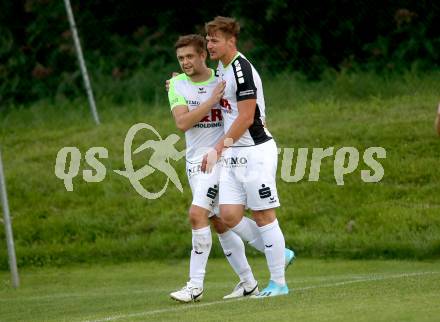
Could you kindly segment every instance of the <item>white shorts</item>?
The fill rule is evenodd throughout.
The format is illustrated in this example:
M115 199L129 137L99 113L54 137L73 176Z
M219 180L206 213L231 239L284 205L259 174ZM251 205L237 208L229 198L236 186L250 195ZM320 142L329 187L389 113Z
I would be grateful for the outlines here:
M276 176L278 156L276 142L272 139L264 143L255 146L245 147L232 147L227 149L221 159L222 168L220 176L220 189L219 204L240 204L245 205L252 210L263 210L280 207L276 185Z
M205 173L201 172L201 162L195 163L189 163L187 160L186 165L186 171L193 197L192 204L201 207L210 211L209 217L219 214L218 202L219 198L219 176L221 168L219 161L210 173Z

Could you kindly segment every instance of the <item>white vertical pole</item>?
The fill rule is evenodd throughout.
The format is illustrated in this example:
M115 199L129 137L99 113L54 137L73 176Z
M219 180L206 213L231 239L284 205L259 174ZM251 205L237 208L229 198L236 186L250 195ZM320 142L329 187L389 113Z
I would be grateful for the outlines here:
M95 122L98 126L100 123L99 118L90 82L88 73L84 59L81 47L73 14L71 6L70 0L64 0L65 6L67 13L71 30L78 59L86 90L90 107Z
M10 217L7 195L3 166L1 152L0 148L0 190L1 200L3 211L4 223L7 243L9 263L11 273L12 277L12 284L15 289L19 286L19 279L15 252L13 234Z

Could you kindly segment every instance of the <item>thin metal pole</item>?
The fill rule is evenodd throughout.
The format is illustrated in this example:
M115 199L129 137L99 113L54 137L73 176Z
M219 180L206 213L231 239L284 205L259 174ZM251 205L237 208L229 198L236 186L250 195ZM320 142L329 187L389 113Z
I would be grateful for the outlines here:
M19 285L19 278L17 266L13 235L11 224L9 209L5 180L1 152L0 148L0 192L3 211L5 230L7 243L9 263L12 279L12 286L16 289Z
M98 126L100 122L96 106L94 97L88 73L84 59L81 46L78 35L73 13L72 10L70 0L64 0L66 10L69 21L70 27L72 34L77 55L80 67L88 98L89 103L94 120Z

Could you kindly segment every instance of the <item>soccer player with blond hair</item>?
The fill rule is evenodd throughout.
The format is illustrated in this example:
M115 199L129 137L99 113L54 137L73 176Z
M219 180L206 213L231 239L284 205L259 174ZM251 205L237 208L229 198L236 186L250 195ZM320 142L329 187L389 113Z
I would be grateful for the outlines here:
M224 134L218 141L211 153L205 154L202 165L202 171L209 171L220 157L222 161L219 196L220 217L229 228L245 240L261 237L265 246L264 250L270 274L270 280L268 286L254 297L262 298L288 294L289 291L285 279L285 258L294 258L293 252L285 248L285 240L277 219L275 209L280 206L275 179L277 167L277 147L272 135L265 126L265 103L261 78L256 70L246 57L237 50L237 41L240 29L239 23L233 18L219 16L205 24L207 47L211 59L219 61L217 75L225 84L224 94L220 103L224 120ZM258 231L251 230L244 214L245 206L252 210L252 215L258 226ZM253 284L251 279L249 285Z

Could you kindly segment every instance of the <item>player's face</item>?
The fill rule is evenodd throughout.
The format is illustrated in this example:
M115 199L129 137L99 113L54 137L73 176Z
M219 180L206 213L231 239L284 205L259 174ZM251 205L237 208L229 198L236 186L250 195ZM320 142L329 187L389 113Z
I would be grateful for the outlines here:
M176 49L176 52L178 61L181 68L184 73L189 76L193 76L203 72L205 64L206 56L205 52L199 53L197 51L193 46L187 46Z
M212 34L206 36L207 44L207 49L212 60L221 60L225 56L231 51L235 50L235 41L234 37L227 37L222 31L217 31Z

